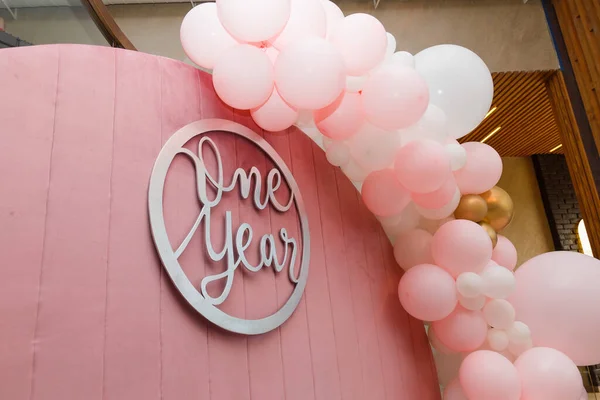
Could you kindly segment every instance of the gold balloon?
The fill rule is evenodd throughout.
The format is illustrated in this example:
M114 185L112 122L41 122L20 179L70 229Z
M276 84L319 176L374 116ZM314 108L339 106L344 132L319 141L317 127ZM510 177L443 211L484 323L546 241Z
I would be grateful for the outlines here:
M461 197L459 204L454 213L455 219L463 219L470 220L474 222L478 222L483 220L488 212L488 207L486 202L481 196L472 194L468 194Z
M490 238L492 242L493 247L494 249L496 245L498 240L498 236L496 230L489 224L485 222L480 222L479 224L486 232Z
M514 204L509 194L499 187L495 186L491 190L480 195L486 202L488 207L488 211L483 221L490 225L498 232L505 228L512 220L514 213Z

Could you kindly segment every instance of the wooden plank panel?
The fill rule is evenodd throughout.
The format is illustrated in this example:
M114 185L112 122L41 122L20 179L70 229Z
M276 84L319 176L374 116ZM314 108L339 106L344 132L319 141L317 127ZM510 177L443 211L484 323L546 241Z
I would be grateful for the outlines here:
M563 145L568 167L586 225L588 234L592 248L596 257L600 256L600 212L600 198L595 184L592 170L588 162L585 148L581 139L573 111L571 107L564 79L561 73L557 73L553 78L548 81L548 90L560 129Z

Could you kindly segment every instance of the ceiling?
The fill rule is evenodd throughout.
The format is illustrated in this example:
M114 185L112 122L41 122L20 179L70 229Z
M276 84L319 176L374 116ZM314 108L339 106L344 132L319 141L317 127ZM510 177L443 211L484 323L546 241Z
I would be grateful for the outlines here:
M9 7L13 8L34 7L59 6L81 6L80 0L5 0ZM109 5L116 4L136 4L167 3L180 3L191 2L188 0L104 0L104 3ZM3 3L0 1L0 8L4 8ZM198 3L202 1L194 0L194 3Z
M546 81L557 71L548 71L518 72L509 72L493 73L494 87L494 98L492 106L493 111L473 132L461 139L461 142L485 140L488 135L493 134L485 142L496 149L503 156L527 156L535 154L547 154L561 144L557 125L546 88ZM562 148L558 148L552 153L562 153Z

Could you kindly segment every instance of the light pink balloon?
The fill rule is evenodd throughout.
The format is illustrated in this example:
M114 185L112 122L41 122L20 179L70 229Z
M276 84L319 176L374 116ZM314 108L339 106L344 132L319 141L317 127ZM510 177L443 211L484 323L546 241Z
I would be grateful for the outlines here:
M217 16L217 8L215 3L203 3L191 9L185 16L180 29L180 39L184 50L187 56L196 64L204 68L213 69L216 62L223 52L239 43L225 30Z
M251 116L258 126L265 130L273 132L281 131L286 129L293 125L298 116L298 111L289 106L279 95L275 87L269 99L261 106L252 110L251 111Z
M529 400L559 400L576 399L581 395L582 379L577 366L566 355L552 348L537 347L529 350L520 355L514 364L518 372L522 385L522 398Z
M386 217L392 216L398 214L407 206L410 201L410 194L397 180L393 171L389 169L376 171L369 174L364 181L362 188L362 198L367 208L377 216Z
M452 215L458 206L461 199L460 192L457 187L451 200L440 208L425 208L417 205L417 209L420 214L425 218L431 220L445 220L449 218L454 219Z
M486 341L488 326L481 311L475 311L467 310L461 306L457 306L455 310L448 316L442 320L434 321L432 325L439 340L452 351L469 352L477 349Z
M398 289L400 301L403 307L409 314L418 319L426 321L437 321L446 317L453 311L457 303L457 299L454 279L444 270L434 265L428 264L422 264L409 269L401 278Z
M470 400L466 396L463 390L458 378L455 378L449 385L444 388L443 397L444 400Z
M450 177L451 173L449 159L446 153L443 145L431 140L415 140L401 147L396 154L394 167L398 178L405 187L412 192L421 193L428 193L439 189Z
M393 163L395 155L401 144L401 139L398 133L385 131L366 122L348 141L348 144L353 158L365 169L371 171L379 170L390 167Z
M464 272L481 272L491 259L492 251L492 244L486 231L476 223L471 221L458 219L448 222L439 228L435 234L432 241L432 254L436 264L446 269L455 277Z
M223 102L234 108L246 110L261 106L269 99L273 90L274 81L273 66L265 53L255 46L245 44L241 44L229 49L221 55L213 70L213 84L216 92Z
M588 400L588 398L589 398L586 390L585 387L582 387L581 392L580 399L578 400Z
M420 229L416 229L397 235L394 245L394 255L397 262L405 271L419 264L433 264L433 259L431 255L431 247L432 235L427 231Z
M512 271L515 269L517 262L517 251L515 247L509 239L502 235L498 235L498 240L496 245L493 250L492 256L492 260L496 262L499 265L508 269Z
M455 177L462 194L481 194L493 188L498 182L502 174L502 160L498 153L491 147L483 143L477 142L468 142L462 144L467 153L467 160L464 167L454 172Z
M387 46L387 35L384 27L379 20L371 15L363 13L357 13L346 16L341 22L339 22L332 33L330 40L341 51L346 67L346 74L353 76L361 76L379 64L384 58Z
M289 19L287 23L279 35L272 39L271 43L281 51L291 44L300 40L312 37L325 38L327 31L327 16L321 0L291 0L291 11Z
M438 352L449 355L450 354L456 354L452 350L448 349L437 337L435 334L435 330L431 327L429 327L427 331L428 337L431 347L435 349Z
M468 399L479 400L517 400L521 399L521 384L515 366L507 359L503 356L495 352L486 350L481 350L472 353L465 358L459 370L459 377L461 385Z
M322 134L335 140L343 140L352 136L360 129L364 122L364 116L359 93L350 93L343 91L341 95L331 104L321 109L315 111L314 116L315 122Z
M290 16L290 0L216 0L216 4L219 18L224 27L230 32L232 36L243 42L259 42L269 40L282 31Z
M598 302L598 288L600 284L600 260L576 252L550 252L532 258L519 267L515 273L517 283L515 292L509 299L516 311L517 318L529 327L534 346L553 348L562 352L574 361L576 365L592 365L600 363L600 312L590 312L590 307Z
M281 51L275 63L275 79L277 88L283 99L295 108L312 110L323 108L335 101L345 87L345 79L343 59L337 50L326 40L315 37L296 41Z
M327 38L329 39L337 26L344 18L344 15L342 11L336 4L329 0L321 0L326 16L327 24Z
M390 130L406 128L417 122L423 115L427 108L429 100L429 94L426 82L414 69L406 67L397 67L384 65L371 74L364 85L362 92L363 106L367 120L379 127Z
M438 209L449 203L452 199L457 190L457 186L451 174L449 176L439 189L433 191L428 193L412 193L411 196L413 201L420 207L430 209Z

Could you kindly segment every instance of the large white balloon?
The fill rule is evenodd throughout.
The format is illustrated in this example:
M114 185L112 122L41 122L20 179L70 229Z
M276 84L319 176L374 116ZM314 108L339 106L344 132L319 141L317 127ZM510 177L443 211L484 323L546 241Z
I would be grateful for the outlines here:
M269 40L281 32L286 25L290 16L290 0L216 0L219 19L232 36L243 42L259 42Z
M211 70L220 56L228 49L239 43L228 33L219 20L215 3L203 3L191 9L185 16L180 29L180 39L183 48L186 54L196 65Z
M428 84L430 96L430 103L436 105L444 111L448 119L449 137L458 138L466 135L479 125L489 110L492 103L493 93L493 81L489 70L483 60L473 52L460 46L447 44L430 47L415 55L415 67Z

